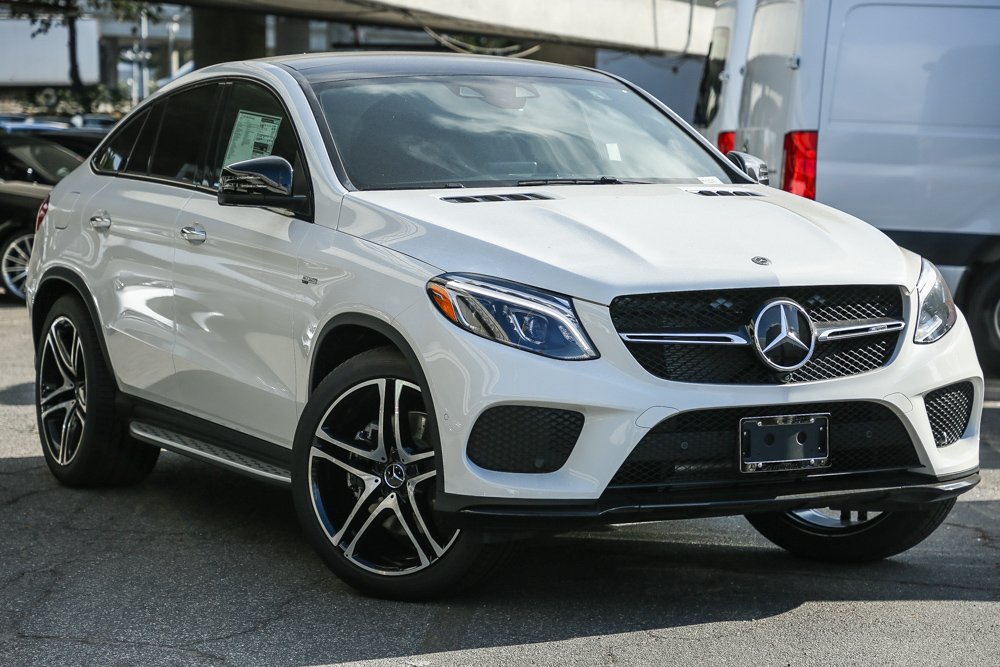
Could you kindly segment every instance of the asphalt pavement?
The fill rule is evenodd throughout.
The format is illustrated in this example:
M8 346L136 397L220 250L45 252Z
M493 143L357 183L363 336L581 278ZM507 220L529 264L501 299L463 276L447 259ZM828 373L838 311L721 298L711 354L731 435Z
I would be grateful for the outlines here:
M499 665L805 665L998 666L1000 657L1000 407L985 411L982 450L983 484L961 499L943 527L922 544L898 557L866 566L835 566L798 560L770 545L739 518L632 525L521 542L509 563L484 587L457 599L421 604L395 603L360 597L326 570L299 532L288 492L165 452L150 478L133 488L76 491L58 486L42 460L34 419L32 353L25 309L0 301L0 666L62 665L254 665L297 666L348 663L394 666Z

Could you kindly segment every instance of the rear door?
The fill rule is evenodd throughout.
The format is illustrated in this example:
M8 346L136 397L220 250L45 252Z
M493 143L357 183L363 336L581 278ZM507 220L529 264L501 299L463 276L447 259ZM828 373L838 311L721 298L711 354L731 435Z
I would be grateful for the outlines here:
M222 165L269 154L286 158L295 168L295 194L310 195L311 187L293 124L277 96L263 85L247 80L235 80L227 85L226 99L205 177L205 189L195 192L185 205L174 229L176 301L178 310L175 361L182 410L269 441L291 446L297 416L294 347L292 317L302 282L296 250L311 223L283 211L259 208L220 206L216 197ZM181 229L196 231L199 238L182 239Z

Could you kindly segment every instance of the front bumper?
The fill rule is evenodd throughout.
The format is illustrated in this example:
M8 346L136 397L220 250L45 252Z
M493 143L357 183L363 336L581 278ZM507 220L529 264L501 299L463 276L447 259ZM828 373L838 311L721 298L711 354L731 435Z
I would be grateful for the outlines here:
M914 445L915 464L906 471L845 478L844 492L855 490L854 484L894 487L887 475L907 474L918 484L931 485L978 469L979 431L984 382L964 316L946 336L929 346L912 343L912 316L902 335L904 341L885 368L844 378L787 385L710 385L672 382L658 378L644 370L621 342L605 306L577 300L577 313L602 357L595 360L571 362L549 359L498 344L458 329L425 304L418 304L399 315L396 328L406 333L412 349L417 350L432 395L440 434L442 474L439 478L439 498L444 512L461 513L474 504L453 503L451 499L475 499L475 507L501 507L510 503L541 508L569 503L597 507L589 513L622 515L647 514L646 502L606 506L608 486L638 443L658 424L680 413L740 406L789 405L789 414L796 414L796 404L868 402L884 406L897 417ZM550 473L502 472L478 466L468 456L467 447L474 425L484 412L498 406L533 406L583 413L584 425L565 464ZM956 443L937 448L923 399L928 393L948 385L968 381L975 391L969 424ZM735 485L726 485L712 499L714 515L764 511L769 502L779 509L788 499L753 498L749 508L738 503L728 507L725 494L738 495ZM689 506L678 515L691 516Z

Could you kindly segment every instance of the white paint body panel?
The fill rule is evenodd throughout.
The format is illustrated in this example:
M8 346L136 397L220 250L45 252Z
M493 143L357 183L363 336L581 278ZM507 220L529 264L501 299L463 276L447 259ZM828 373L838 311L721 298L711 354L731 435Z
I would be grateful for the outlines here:
M455 190L345 192L327 159L322 138L299 87L270 63L211 68L191 78L234 73L257 77L282 90L310 163L315 203L314 224L255 209L221 207L205 192L94 174L86 164L57 185L32 258L28 283L29 305L45 272L62 266L94 286L96 309L121 389L289 448L298 416L309 398L310 374L320 331L340 315L363 314L392 327L410 345L426 376L441 434L443 485L446 492L488 498L591 499L599 497L624 459L653 424L677 411L743 405L871 399L893 408L917 443L922 473L936 476L976 469L983 381L964 318L938 343L916 346L912 341L920 258L895 246L874 228L828 207L760 186L743 186L764 197L706 197L673 185L571 186L540 188L553 199L527 202L450 203L440 200ZM882 370L840 379L783 386L693 385L660 380L644 370L630 354L612 325L607 304L619 294L699 289L862 283L903 286L907 324L896 358ZM568 295L601 357L587 361L559 361L500 345L455 327L434 308L424 291L427 280L446 271L492 275ZM550 406L582 411L587 419L580 439L564 468L548 474L514 474L486 471L469 462L464 449L473 424L484 409L503 404ZM965 379L977 388L972 424L961 442L940 450L935 447L921 399L926 392ZM116 219L109 233L93 231L86 223L92 208L104 206ZM196 222L208 231L207 243L195 247L177 237L178 228ZM95 193L70 210L61 202L75 192ZM771 258L771 266L757 266L749 260L757 254Z
M695 126L713 145L718 146L719 132L735 131L739 123L740 102L750 31L756 0L720 0L717 4L713 32L721 29L728 30L728 49L725 68L720 75L721 83L719 94L717 113L706 127Z

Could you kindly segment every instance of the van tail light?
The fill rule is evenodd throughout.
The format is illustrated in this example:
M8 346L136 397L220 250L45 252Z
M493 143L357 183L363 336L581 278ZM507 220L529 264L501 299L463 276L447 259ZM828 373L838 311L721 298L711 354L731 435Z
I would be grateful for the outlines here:
M720 151L724 156L735 148L735 131L725 131L718 134L717 145Z
M794 131L786 134L784 138L784 156L782 189L792 193L811 199L815 199L816 187L817 143L818 135L817 131Z
M36 218L35 227L36 234L44 219L47 214L49 207L50 197L46 196L39 208Z

